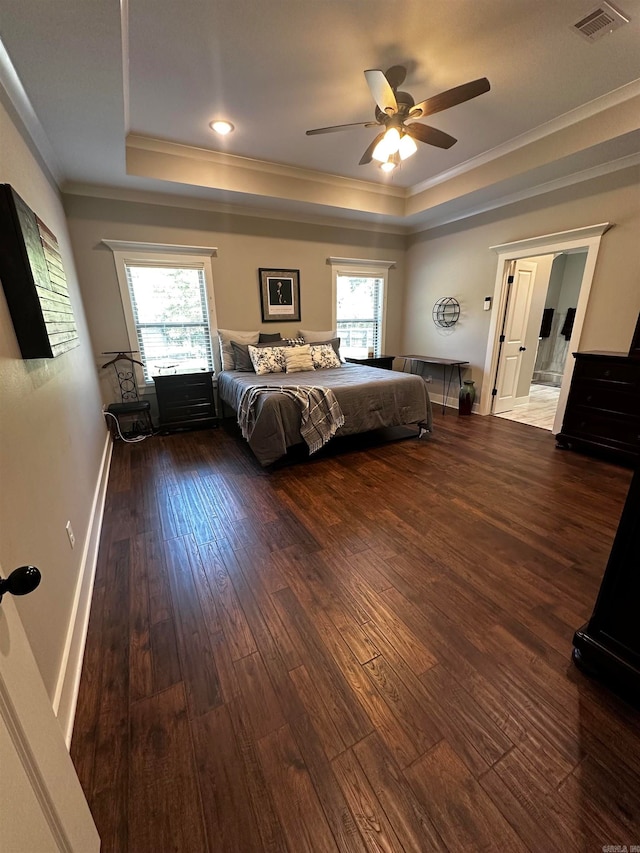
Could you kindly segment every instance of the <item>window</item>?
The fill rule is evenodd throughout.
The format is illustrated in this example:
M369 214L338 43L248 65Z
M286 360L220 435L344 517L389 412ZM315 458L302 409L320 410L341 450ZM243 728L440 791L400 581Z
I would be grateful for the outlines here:
M211 339L211 319L215 320L211 282L210 258L187 254L188 247L180 247L180 253L152 252L147 245L143 251L118 251L119 246L131 246L111 240L108 244L114 253L127 325L130 349L137 351L144 366L144 383L151 384L153 375L186 371L215 370ZM170 248L159 246L158 250Z
M152 375L173 370L213 370L213 365L204 273L202 269L182 267L147 266L125 262L126 273L137 336L138 349L145 368L145 380L150 381Z
M370 355L382 355L381 346L383 289L383 280L379 278L337 274L336 325L341 342L341 350L344 355L365 358Z
M334 296L335 326L341 341L341 354L348 357L363 358L382 355L384 350L385 314L387 283L387 271L393 262L358 261L347 259L330 259L334 269Z

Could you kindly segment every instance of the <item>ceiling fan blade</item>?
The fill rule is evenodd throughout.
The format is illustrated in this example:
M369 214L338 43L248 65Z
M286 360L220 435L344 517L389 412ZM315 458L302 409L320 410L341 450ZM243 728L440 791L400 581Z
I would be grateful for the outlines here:
M417 104L411 109L410 114L411 118L420 118L449 108L476 97L490 90L490 84L487 78L481 78L443 92L437 95L431 97Z
M334 132L354 127L367 127L376 126L377 122L357 122L353 123L319 128L308 130L306 131L306 135L315 135Z
M365 151L360 160L358 165L365 165L371 162L373 158L372 156L375 148L382 138L383 138L385 131L384 131L377 136L375 138Z
M383 72L377 68L373 70L365 70L364 74L373 97L380 110L389 115L394 115L398 110L398 106L394 92Z
M454 137L435 128L417 123L413 123L404 127L407 134L416 140L428 144L441 148L447 149L454 145L457 141Z
M396 90L404 81L406 77L406 69L404 66L396 65L389 68L385 73L386 78L393 90Z

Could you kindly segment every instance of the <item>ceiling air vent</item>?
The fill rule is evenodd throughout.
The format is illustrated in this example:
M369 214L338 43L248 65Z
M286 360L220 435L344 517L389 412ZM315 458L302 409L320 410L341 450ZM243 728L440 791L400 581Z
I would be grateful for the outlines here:
M581 20L572 26L573 28L589 41L594 41L629 22L630 18L623 13L608 2L602 2L591 12Z

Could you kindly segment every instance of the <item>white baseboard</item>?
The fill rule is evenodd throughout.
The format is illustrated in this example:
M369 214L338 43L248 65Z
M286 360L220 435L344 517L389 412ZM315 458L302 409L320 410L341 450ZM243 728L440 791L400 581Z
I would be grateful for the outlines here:
M96 568L113 444L110 435L107 433L87 530L80 568L61 666L53 702L53 708L63 733L68 749L71 742L92 598Z

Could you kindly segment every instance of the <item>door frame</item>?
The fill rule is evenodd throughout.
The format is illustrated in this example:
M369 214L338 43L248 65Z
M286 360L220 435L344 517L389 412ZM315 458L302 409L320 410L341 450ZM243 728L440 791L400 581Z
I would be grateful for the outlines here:
M38 809L50 831L52 842L61 853L80 851L99 853L100 840L71 758L65 744L62 731L52 708L15 604L10 593L5 593L0 608L0 722L22 766L34 796L33 807ZM24 820L25 849L28 849L28 811L24 803L12 803L10 798L1 804L11 813L3 815L3 819Z
M493 309L489 328L479 414L486 415L491 414L493 381L496 374L499 349L500 322L505 310L508 286L507 279L511 262L530 257L583 249L587 251L587 255L569 347L570 352L578 350L601 239L604 233L612 227L612 223L607 222L535 237L489 247L498 254L497 270L492 303ZM568 360L564 373L553 429L554 434L560 431L574 367L574 360Z

